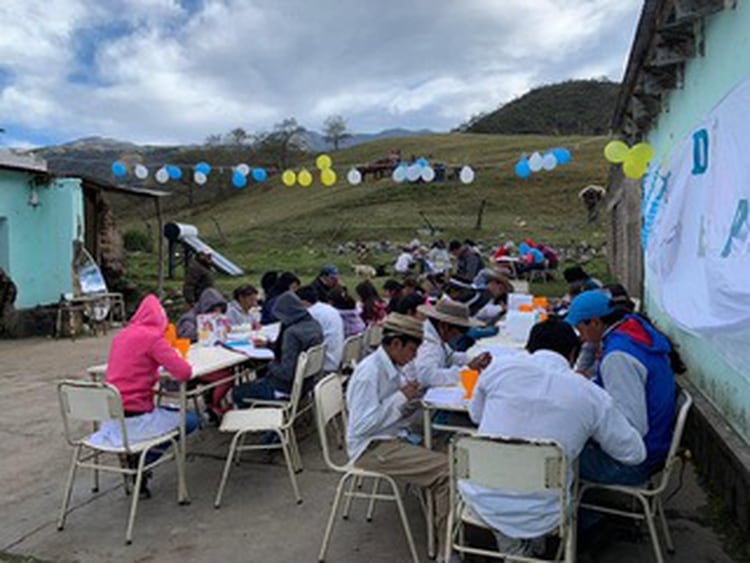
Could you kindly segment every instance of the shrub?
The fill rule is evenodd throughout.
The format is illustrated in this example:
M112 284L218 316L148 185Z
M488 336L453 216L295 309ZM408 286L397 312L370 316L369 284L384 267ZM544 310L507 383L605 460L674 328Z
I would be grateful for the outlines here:
M129 229L123 235L123 242L125 250L131 252L136 252L140 251L142 252L151 253L153 249L153 242L147 233L136 229Z

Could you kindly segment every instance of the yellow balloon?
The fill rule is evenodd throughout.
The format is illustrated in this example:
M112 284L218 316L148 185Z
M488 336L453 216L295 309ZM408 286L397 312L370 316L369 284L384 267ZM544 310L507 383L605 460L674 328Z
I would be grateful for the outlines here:
M654 157L654 150L648 143L642 142L633 146L628 152L627 159L632 159L647 165Z
M332 186L336 183L337 177L335 172L332 169L328 168L323 170L322 169L320 176L321 182L324 186L328 187Z
M298 183L303 187L308 187L312 184L313 178L311 173L307 169L303 168L299 173L297 177Z
M637 160L629 159L624 162L622 168L624 173L628 178L633 179L640 179L645 173L647 168L647 164Z
M622 141L615 140L611 141L605 146L604 151L605 158L612 163L619 163L624 162L629 150L627 145Z
M282 182L286 187L291 187L297 182L297 177L294 171L290 170L285 170L282 175Z
M316 165L318 169L322 171L328 169L332 166L332 160L330 156L326 154L320 154L316 159Z

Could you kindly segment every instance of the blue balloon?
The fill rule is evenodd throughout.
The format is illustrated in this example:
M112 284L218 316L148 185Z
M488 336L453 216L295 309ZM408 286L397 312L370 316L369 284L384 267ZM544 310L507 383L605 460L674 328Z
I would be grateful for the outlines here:
M253 168L252 173L252 178L257 182L262 182L266 181L267 177L267 171L263 168Z
M551 151L555 156L557 161L560 165L568 163L572 161L572 155L570 151L566 149L562 148L556 148Z
M429 166L429 162L426 158L422 157L420 157L416 162L417 165L422 168L427 168L425 167Z
M515 165L515 171L516 175L523 179L527 179L531 174L532 172L527 158L523 158Z
M247 183L247 179L240 171L234 171L232 178L232 182L235 188L240 189L246 187Z
M112 165L112 173L117 177L122 177L126 176L127 172L127 167L123 162L119 161L115 161Z
M169 175L170 179L175 180L180 180L182 177L182 170L177 166L171 165L167 165L166 168Z
M194 168L196 172L200 172L206 175L207 175L211 172L212 168L211 168L210 164L209 164L205 162L198 162L200 163L196 164Z

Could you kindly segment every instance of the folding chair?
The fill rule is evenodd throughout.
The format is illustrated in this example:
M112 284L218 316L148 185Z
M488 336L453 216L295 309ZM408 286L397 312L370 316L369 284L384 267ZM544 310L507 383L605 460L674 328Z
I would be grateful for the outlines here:
M247 409L230 411L225 414L219 429L222 432L234 432L214 504L215 508L219 508L233 460L239 463L240 451L282 449L297 503L302 502L295 476L295 470L302 470L302 463L294 430L294 423L298 416L298 408L305 381L319 374L322 368L325 352L325 345L319 345L301 353L297 362L291 395L288 401L251 401L252 407ZM272 432L279 437L280 443L244 445L244 439L246 434Z
M64 528L77 468L81 467L98 471L106 471L123 474L126 494L131 494L127 477L135 475L135 481L126 533L126 544L132 543L132 534L142 480L144 473L174 457L177 465L178 479L178 501L182 501L181 492L185 490L182 458L178 451L179 428L146 441L131 443L128 439L121 397L117 388L103 382L75 381L66 380L58 384L58 394L66 439L75 449L64 492L63 500L58 519L58 531ZM121 447L111 447L96 445L91 442L92 434L76 438L71 430L71 421L99 423L111 420L118 421L123 441ZM172 446L172 450L150 463L146 463L146 456L148 452L167 443ZM103 454L113 454L119 456L119 465L114 465L100 462L98 457ZM138 455L138 467L133 469L126 466L125 460L127 455Z
M560 522L557 532L560 538L560 545L555 561L559 561L564 552L564 562L575 562L575 504L568 487L567 460L563 449L555 441L529 440L473 436L458 436L451 442L450 453L451 490L445 549L445 561L449 560L452 552L467 553L509 561L542 561L546 560L465 546L463 528L466 523L489 530L487 524L477 517L464 501L458 488L458 480L464 480L483 487L521 494L548 492L557 493L560 504Z
M360 359L366 356L377 348L380 344L382 339L383 331L382 325L374 324L370 324L363 334L363 338L362 355Z
M415 563L419 561L408 520L396 482L388 475L358 468L350 461L343 465L336 464L332 459L327 437L327 428L330 422L339 418L346 428L346 416L342 386L340 378L336 373L327 376L316 385L315 392L315 408L318 431L320 437L323 455L326 465L332 470L342 475L337 488L318 558L320 562L324 561L332 533L335 519L344 497L394 501L397 505L412 559ZM345 490L347 482L358 478L371 478L375 480L375 486L372 493L362 492L351 487L348 491ZM386 481L390 486L392 494L382 494L377 491L377 484L380 480Z
M689 410L693 402L692 396L683 388L677 398L677 413L672 440L663 468L653 476L645 486L639 487L616 485L606 485L582 481L578 500L580 507L608 514L616 515L634 519L639 521L645 520L647 524L655 558L658 563L663 563L663 557L654 519L658 515L661 525L668 552L672 554L675 550L664 512L663 503L663 497L675 465L679 462L684 463L684 457L679 450L681 440ZM641 510L635 510L631 511L604 506L582 503L583 496L589 491L598 489L623 494L635 499L639 502Z
M342 360L340 366L340 372L343 376L347 376L352 373L357 364L361 358L364 339L364 333L348 337L344 342L343 347Z

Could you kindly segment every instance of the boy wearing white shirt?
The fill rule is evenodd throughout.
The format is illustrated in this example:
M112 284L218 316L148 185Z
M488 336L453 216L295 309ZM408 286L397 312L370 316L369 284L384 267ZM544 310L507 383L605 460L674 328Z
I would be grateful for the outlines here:
M608 393L572 370L571 365L579 346L578 338L570 325L558 320L549 320L533 326L527 346L530 355L515 355L502 362L496 362L480 376L470 408L471 419L479 425L479 434L515 438L553 440L560 444L568 459L569 488L573 478L573 463L591 438L608 454L624 464L637 465L646 458L646 449L640 435L617 408ZM468 505L494 530L500 549L505 552L521 555L533 555L542 537L559 527L560 508L557 495L542 493L523 495L502 492L459 481L459 488Z
M439 538L442 538L448 507L448 492L449 472L447 456L413 444L405 440L409 402L420 395L420 385L414 381L403 383L401 368L412 360L422 339L422 323L413 317L392 313L385 318L381 346L359 363L349 381L347 391L347 404L349 412L347 431L347 448L349 456L357 467L386 474L398 481L431 490L435 503L435 523Z
M303 286L296 291L297 295L307 308L309 313L321 325L326 352L323 368L324 373L331 373L339 370L343 354L343 349L345 337L343 320L338 310L329 304L318 299L315 289L311 286Z

